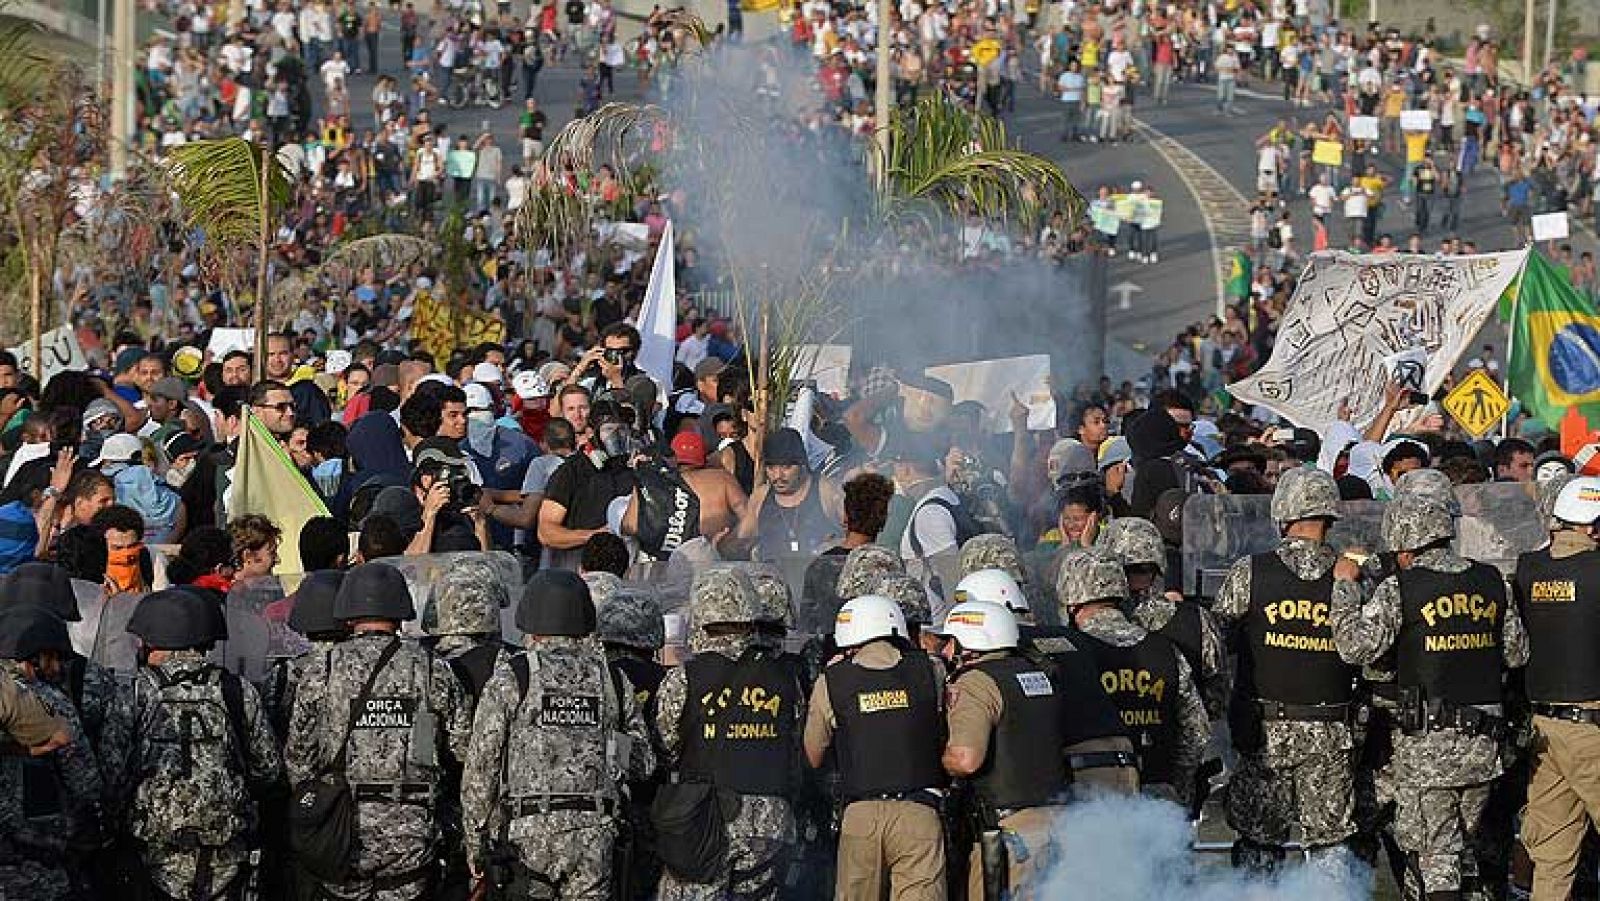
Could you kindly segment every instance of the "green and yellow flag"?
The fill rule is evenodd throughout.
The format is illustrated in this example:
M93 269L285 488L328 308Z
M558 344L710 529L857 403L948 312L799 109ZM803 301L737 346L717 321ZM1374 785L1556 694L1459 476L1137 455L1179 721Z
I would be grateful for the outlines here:
M1507 370L1509 391L1522 402L1524 410L1553 429L1559 428L1563 417L1571 407L1593 426L1600 426L1600 313L1557 269L1537 253L1530 253L1519 286L1516 282L1507 292L1512 323L1512 345Z
M1241 299L1249 297L1253 275L1253 265L1251 259L1242 251L1236 250L1231 260L1229 271L1225 285L1225 291L1228 297L1235 299Z
M329 515L324 503L294 464L282 444L272 435L263 422L245 407L241 435L238 443L237 462L233 471L227 512L230 519L247 514L261 514L273 522L283 531L279 551L280 564L275 571L279 576L304 572L298 551L298 541L301 530L311 518Z

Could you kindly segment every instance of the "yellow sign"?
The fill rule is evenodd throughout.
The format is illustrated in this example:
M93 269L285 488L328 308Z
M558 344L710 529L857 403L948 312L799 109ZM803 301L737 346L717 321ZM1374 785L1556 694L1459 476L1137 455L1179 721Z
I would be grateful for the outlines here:
M1482 438L1501 420L1510 408L1510 401L1502 389L1482 369L1472 371L1444 398L1443 407L1472 438Z
M974 62L981 66L987 66L1000 56L1002 47L1000 40L993 38L985 38L974 43L971 48L970 55Z
M1320 165L1338 166L1342 164L1343 145L1341 141L1321 140L1316 140L1313 147L1313 162Z
M435 298L431 294L423 293L416 300L411 327L412 335L434 359L436 367L443 367L450 356L459 347L469 348L485 342L501 343L505 340L505 321L481 312L456 309L453 305Z

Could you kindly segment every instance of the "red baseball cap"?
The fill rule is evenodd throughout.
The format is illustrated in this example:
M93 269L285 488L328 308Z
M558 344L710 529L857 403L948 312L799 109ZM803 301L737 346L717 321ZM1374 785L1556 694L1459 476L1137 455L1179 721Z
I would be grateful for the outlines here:
M694 467L702 467L706 465L707 451L703 438L695 431L685 431L676 435L669 444L678 463Z

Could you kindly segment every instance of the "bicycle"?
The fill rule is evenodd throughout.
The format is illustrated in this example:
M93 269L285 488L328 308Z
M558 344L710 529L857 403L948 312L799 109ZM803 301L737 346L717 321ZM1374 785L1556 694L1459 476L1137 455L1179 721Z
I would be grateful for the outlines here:
M456 70L452 78L447 103L451 109L463 109L470 105L487 106L492 109L500 109L504 99L501 92L498 73L486 73L481 67L473 66L469 68Z

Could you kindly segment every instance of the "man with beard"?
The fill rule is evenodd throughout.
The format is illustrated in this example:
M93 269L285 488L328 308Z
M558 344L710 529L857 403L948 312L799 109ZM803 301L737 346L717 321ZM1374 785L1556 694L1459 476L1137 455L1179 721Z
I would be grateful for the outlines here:
M754 555L758 560L775 561L785 558L809 558L841 537L840 496L832 486L815 478L810 470L803 439L795 429L784 428L773 433L767 440L763 455L763 467L766 485L758 486L750 499L756 515L740 520L739 539L754 542Z

